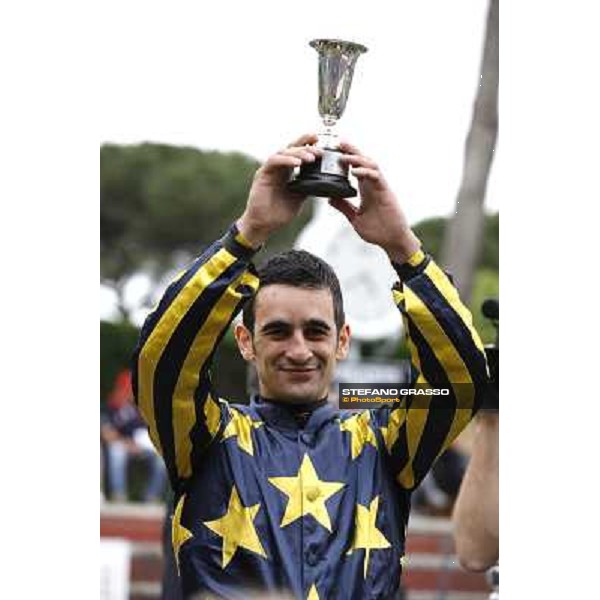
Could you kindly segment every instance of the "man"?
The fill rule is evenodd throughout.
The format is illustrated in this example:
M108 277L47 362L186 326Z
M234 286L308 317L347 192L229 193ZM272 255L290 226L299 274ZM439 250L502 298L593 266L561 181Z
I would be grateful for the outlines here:
M434 461L471 419L487 377L484 353L468 312L448 278L424 253L376 164L349 144L342 144L343 158L358 180L362 199L359 210L345 199L330 200L330 204L344 214L364 241L378 245L387 253L401 280L392 293L404 316L418 383L452 387L452 396L433 396L428 408L394 408L351 413L336 410L326 399L337 360L346 358L351 340L336 276L327 264L306 252L289 252L272 259L257 272L249 261L273 232L290 222L299 212L305 199L285 190L292 169L319 156L315 135L306 135L268 159L256 173L244 213L226 235L206 250L171 286L143 328L136 356L135 396L155 444L164 457L176 496L172 538L185 595L242 599L277 594L306 599L389 599L398 592L411 493ZM209 364L217 344L244 303L244 319L234 330L241 355L256 366L260 390L249 406L231 405L216 396L210 385Z

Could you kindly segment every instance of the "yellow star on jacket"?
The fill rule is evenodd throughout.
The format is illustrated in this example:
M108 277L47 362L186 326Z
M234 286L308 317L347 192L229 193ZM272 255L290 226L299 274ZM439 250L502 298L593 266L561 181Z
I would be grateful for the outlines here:
M379 496L376 496L371 502L368 509L358 503L355 518L355 533L353 543L347 554L351 554L355 550L362 549L366 550L364 565L364 578L366 579L371 549L381 549L391 547L391 545L379 529L377 529L375 523L377 515L379 500Z
M178 569L179 569L179 562L178 555L180 547L182 546L184 542L193 537L193 534L187 529L181 525L181 517L185 496L184 494L180 499L175 509L172 521L172 543Z
M252 419L236 409L230 408L229 411L231 418L223 433L222 439L223 441L233 436L237 436L238 446L249 454L253 456L253 444L251 434L251 430L260 427L264 423L261 421L253 421Z
M282 492L288 496L288 502L280 527L284 527L305 515L310 514L322 525L331 532L331 520L324 502L344 487L344 482L331 482L320 480L309 456L305 454L297 475L289 477L269 477L269 482Z
M364 448L365 444L369 443L377 450L377 443L375 435L370 426L370 414L366 411L353 416L341 422L340 427L342 431L348 431L351 435L351 455L353 460L357 458Z
M329 403L315 405L306 424L298 423L287 406L256 394L243 406L216 395L210 376L217 349L234 320L263 285L253 260L255 250L234 224L223 237L204 249L180 278L170 285L145 322L134 355L131 382L136 405L147 424L152 441L164 460L177 502L185 491L185 499L174 523L174 545L178 553L182 590L185 597L248 597L239 587L251 585L259 596L293 593L298 599L373 598L397 587L401 569L397 559L406 550L406 529L412 492L429 472L435 459L451 444L485 397L489 384L485 354L469 312L445 273L422 251L415 252L405 265L392 264L398 276L393 294L404 324L411 358L410 389L448 382L449 398L406 397L389 408L369 407L368 416L354 418ZM369 430L375 434L376 450Z
M242 505L237 489L234 484L231 493L227 512L221 518L202 523L216 534L223 538L222 557L222 569L226 568L239 547L246 549L267 558L266 554L257 534L253 521L260 508L260 503L247 507Z
M320 600L315 584L313 584L310 589L307 598L307 600Z
M398 409L390 412L389 419L387 427L380 427L380 428L388 454L390 454L394 445L400 436L400 429L406 419L406 408L403 404Z

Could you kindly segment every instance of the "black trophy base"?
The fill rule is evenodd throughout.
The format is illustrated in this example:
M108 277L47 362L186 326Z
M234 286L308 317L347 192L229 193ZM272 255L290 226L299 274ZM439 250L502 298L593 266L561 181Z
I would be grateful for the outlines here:
M353 197L357 195L357 191L350 184L348 180L345 176L328 173L321 171L321 159L317 158L313 163L303 163L297 177L288 182L287 187L289 191L307 196L315 196L333 198L342 198Z

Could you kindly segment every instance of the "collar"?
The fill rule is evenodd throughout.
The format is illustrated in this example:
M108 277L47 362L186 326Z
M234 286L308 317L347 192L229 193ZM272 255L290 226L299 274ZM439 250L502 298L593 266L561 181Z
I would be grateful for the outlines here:
M296 432L300 430L308 432L315 433L324 425L335 418L338 414L337 409L328 402L312 410L311 414L303 428L299 427L293 414L293 410L291 410L284 404L280 404L276 402L266 401L258 395L253 395L250 403L252 408L259 414L262 419L270 425L276 428Z

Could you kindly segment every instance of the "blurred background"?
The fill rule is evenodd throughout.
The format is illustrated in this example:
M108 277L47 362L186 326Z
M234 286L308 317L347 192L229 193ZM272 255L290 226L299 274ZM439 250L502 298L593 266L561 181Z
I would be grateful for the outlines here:
M181 1L162 5L131 3L119 10L107 39L103 79L114 91L101 117L100 376L102 599L178 598L164 591L162 581L168 559L163 528L169 497L163 470L132 403L128 366L140 325L174 275L230 226L243 210L253 173L264 159L302 133L321 129L317 106L317 55L307 42L319 37L346 39L365 44L369 51L358 60L346 111L339 124L340 134L377 160L426 250L452 274L474 317L476 327L487 345L496 341L496 330L480 311L483 300L499 296L499 203L494 184L497 170L498 0L454 4L428 0L416 3L307 2L294 8L269 2L238 3L224 2L204 7ZM358 333L351 362L354 381L395 381L403 375L408 353L389 293L390 275L383 256L358 246L343 221L319 199L309 200L300 218L272 238L256 262L293 245L305 247L329 260L340 275L345 298L361 294L351 284L353 277L370 270L381 274L377 294L383 304L375 316L349 306L351 324ZM403 582L408 599L486 599L490 591L482 575L462 572L454 555L449 514L470 454L469 430L447 454L417 496L408 535L408 563ZM221 396L245 403L251 378L228 333L214 358L213 380ZM394 310L394 325L384 316Z

